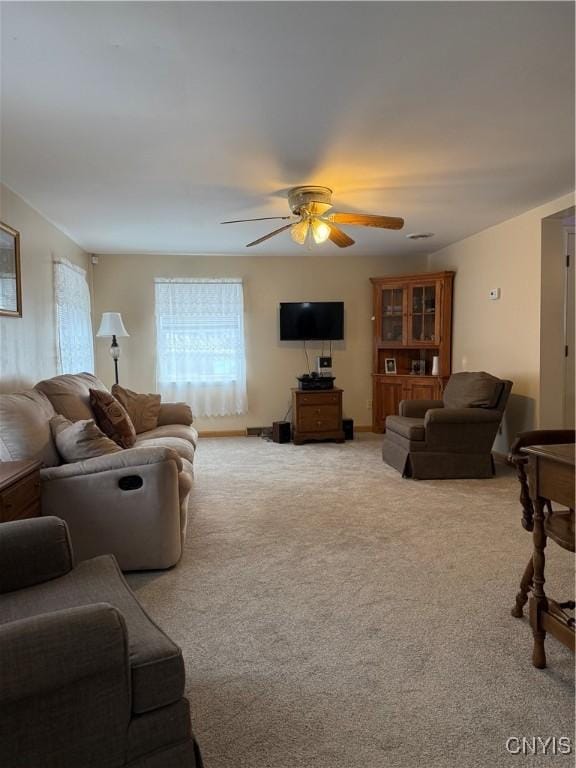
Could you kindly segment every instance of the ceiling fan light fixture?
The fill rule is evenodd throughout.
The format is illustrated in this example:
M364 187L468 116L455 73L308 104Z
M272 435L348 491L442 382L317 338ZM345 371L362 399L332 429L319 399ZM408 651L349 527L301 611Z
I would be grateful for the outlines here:
M331 197L333 191L328 187L306 185L292 188L288 193L288 200L290 208L294 214L298 215L304 212L315 215L320 215L332 207Z
M320 244L326 242L330 235L331 230L329 225L325 222L317 218L311 219L311 224L312 236L316 244Z
M309 229L309 221L306 219L302 219L296 223L291 226L290 230L290 234L293 241L300 245L304 245L306 241Z
M311 215L318 216L322 216L333 207L330 203L319 202L315 201L311 201L307 206L307 210Z

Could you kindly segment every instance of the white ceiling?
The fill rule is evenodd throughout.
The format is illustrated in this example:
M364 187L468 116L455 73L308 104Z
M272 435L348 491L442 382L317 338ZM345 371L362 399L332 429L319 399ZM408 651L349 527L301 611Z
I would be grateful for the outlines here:
M295 184L314 183L333 187L335 209L404 216L407 227L401 232L344 227L358 243L345 254L420 253L433 250L572 190L574 181L574 8L571 2L326 2L252 3L27 2L2 4L2 110L1 179L90 252L247 253L243 245L273 229L276 222L220 226L220 220L288 214L284 191ZM285 233L247 252L283 255L300 251ZM435 231L434 240L411 242L403 235L416 231ZM327 242L325 252L335 252L337 247Z

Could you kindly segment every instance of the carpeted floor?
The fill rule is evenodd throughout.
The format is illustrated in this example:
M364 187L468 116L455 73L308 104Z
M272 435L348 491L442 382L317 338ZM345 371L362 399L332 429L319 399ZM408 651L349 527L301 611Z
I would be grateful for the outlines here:
M574 756L511 756L504 747L508 737L573 736L573 656L553 638L547 641L549 668L541 672L530 666L531 634L527 621L509 616L518 583L531 549L531 537L521 528L516 477L501 466L495 480L409 482L381 462L379 438L363 435L352 443L296 446L269 443L257 438L204 439L199 446L186 552L180 564L170 572L134 575L129 578L147 609L184 650L194 727L208 768L494 768L501 766L573 766ZM550 595L567 598L573 582L572 557L550 544L548 564Z

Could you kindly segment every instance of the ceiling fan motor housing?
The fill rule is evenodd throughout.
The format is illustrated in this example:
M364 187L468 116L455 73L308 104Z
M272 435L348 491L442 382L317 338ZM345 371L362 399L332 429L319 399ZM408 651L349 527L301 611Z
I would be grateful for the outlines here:
M290 208L295 215L299 215L303 211L309 209L311 204L315 203L319 204L327 210L332 207L331 199L332 193L332 189L321 186L299 186L291 189L288 194L288 200Z

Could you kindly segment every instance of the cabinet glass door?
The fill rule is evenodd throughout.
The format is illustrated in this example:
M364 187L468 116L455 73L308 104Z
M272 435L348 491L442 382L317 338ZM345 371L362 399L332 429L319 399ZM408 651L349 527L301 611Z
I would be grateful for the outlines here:
M404 289L401 287L382 288L381 295L381 340L385 343L402 343L404 334L403 324L404 318Z
M430 285L413 286L411 290L410 309L410 342L435 343L437 340L436 320L437 318L437 296L435 283Z

